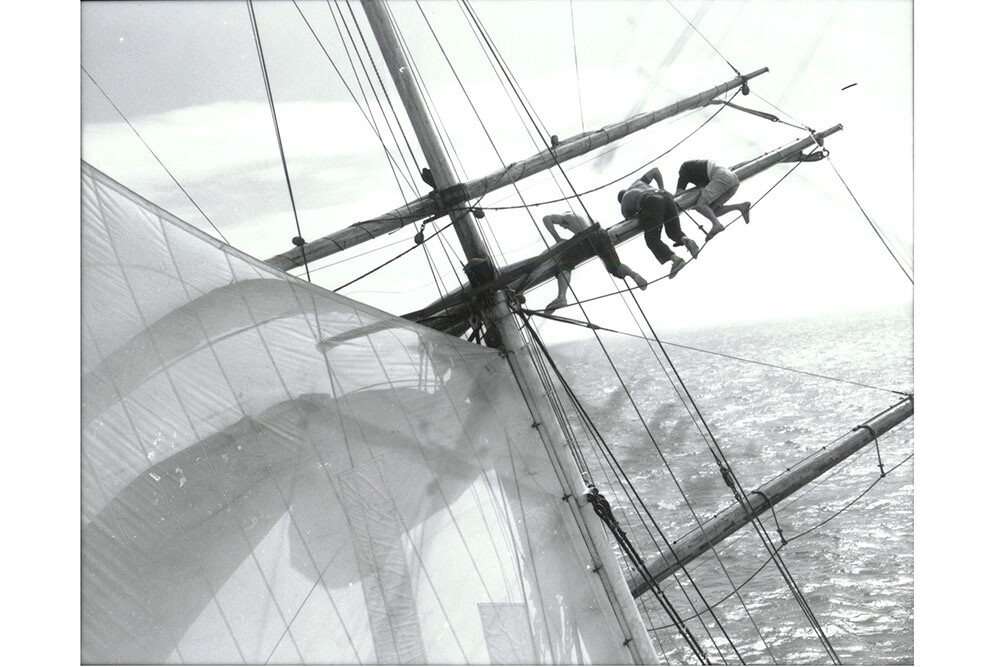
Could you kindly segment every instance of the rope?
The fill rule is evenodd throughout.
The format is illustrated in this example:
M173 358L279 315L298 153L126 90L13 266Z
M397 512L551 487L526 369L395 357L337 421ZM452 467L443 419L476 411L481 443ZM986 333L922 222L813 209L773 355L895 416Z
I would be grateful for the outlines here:
M643 425L655 446L656 444L655 437L653 437L651 432L648 426L645 421L642 417L641 413L638 409L638 406L635 405L634 401L623 380L612 362L612 368L616 373L622 385L633 404L640 419ZM580 204L583 208L585 212L589 215L587 216L592 218L587 211L586 207L579 195L573 188L572 183L570 182L563 169L562 166L557 164L557 166L562 174L564 178L570 186L574 191L574 194L577 198ZM536 124L532 118L532 122L535 126L537 132L544 138L546 134L546 132L539 128L537 122ZM479 25L479 30L483 33L486 40L489 44L489 39L485 32L485 30L477 19L477 25ZM668 472L670 469L669 465L666 463L666 459L663 456L662 450L657 446L657 450L660 451L661 458L663 459L664 463L667 466ZM501 57L497 54L495 49L491 46L491 50L495 58L499 61L501 61ZM505 71L505 75L509 81L512 77L512 74L508 73L509 67ZM463 3L468 7L468 0L463 0ZM470 13L475 17L474 11L469 8ZM610 357L605 349L604 351L606 356L608 356L610 362ZM637 306L641 309L641 305L636 301ZM693 508L690 508L690 503L687 504L691 510L694 514ZM524 103L527 111L527 106L523 100L522 101L522 105ZM674 476L675 483L678 483L679 488L679 483L676 479ZM513 87L515 83L511 82L511 86ZM688 395L690 399L690 394L688 391ZM822 634L822 630L820 629L820 634ZM597 341L600 341L599 336ZM603 342L602 345L602 350L603 348ZM704 422L704 419L701 420ZM647 320L648 323L648 317ZM665 355L665 349L664 352ZM675 371L676 374L676 368Z
M593 506L595 513L606 525L635 568L639 571L651 586L655 586L658 592L662 593L657 583L650 575L641 557L629 540L614 517L609 503L593 484L589 484L586 496L587 501ZM709 664L707 656L694 637L680 618L676 611L671 605L668 612L672 620L675 620L678 629L701 664Z
M424 244L414 244L414 245L365 273L330 291L338 292L342 289L370 275L392 263L417 248ZM426 240L433 238L453 225L453 222L450 222L426 238Z
M884 468L879 446L877 434L875 432L873 427L868 424L863 424L855 427L852 431L867 430L873 439L875 444L878 464L882 477L886 475Z
M160 159L134 126L105 91L96 81L85 68L81 64L81 69L102 94L149 152L152 156L191 203L201 214L227 245L229 241L221 231L193 199L187 191L179 182L172 173Z
M788 543L787 542L781 529L775 510L774 505L769 497L765 492L758 490L752 490L750 495L757 494L764 498L765 501L770 509L775 522L776 529L781 540L782 546Z
M860 494L840 509L810 528L788 539L780 546L779 550L788 544L814 531L838 517L871 491L884 477L879 477ZM752 581L771 561L773 557L769 556L762 565L737 588L742 589ZM897 464L888 470L886 474L891 473L913 458L913 453L904 458ZM687 622L691 621L698 615L703 614L709 610L707 608L683 620ZM671 629L673 625L648 628L653 631ZM730 593L712 605L714 607L719 605L734 594Z
M913 283L913 278L904 267L885 239L883 234L868 215L855 196L853 192L844 180L840 173L836 168L832 160L829 160L831 167L857 206L893 259L902 271L912 285Z
M669 154L702 129L718 115L724 109L720 108L693 130L667 150L644 163L637 168L603 184L590 189L581 191L565 197L526 204L511 206L480 206L484 210L506 210L540 206L563 202L596 192L628 178Z
M383 81L380 73L360 25L349 1L347 7L358 32L358 34L366 51L381 88L394 118L413 161L417 172L420 172L421 167L409 142L404 129L397 114L388 91Z
M751 522L766 549L775 555L775 564L807 619L813 628L831 659L839 665L839 659L833 647L787 566L781 558L763 525L750 509L750 504L747 496L700 409L658 337L637 299L633 293L634 299L647 325L659 345L660 349L677 379L710 440L709 449L715 459L724 480L733 492L736 499L751 516Z
M727 59L720 52L711 41L709 41L685 15L669 0L667 0L668 3L688 24L730 67L738 75L742 76L738 69Z
M585 127L582 103L582 95L579 70L577 45L575 27L575 19L573 7L573 0L569 0L569 6L571 22L571 29L573 48L574 64L577 88L578 100L578 105L580 114L581 132L585 132Z
M282 166L289 195L296 229L295 245L300 247L303 263L306 273L307 280L311 282L308 264L304 243L299 243L303 237L296 207L286 158L280 133L272 91L270 85L260 36L253 7L253 0L247 0L247 4L257 52L262 73L263 81L278 145Z
M906 392L879 387L858 382L775 364L749 359L743 357L682 344L664 341L667 345L742 362L776 369L856 386L906 396ZM529 309L523 309L524 313L564 323L594 330L598 330L644 340L651 341L655 339L639 334L630 333L603 326L566 317Z
M398 174L405 178L408 174L400 167L386 145L374 121L374 114L349 51L338 21L333 13L333 8L329 0L327 0L327 5L352 70L368 111L366 115L356 96L319 37L299 6L298 0L293 0L293 3L307 27L346 89L360 112L379 141L390 163L390 168L402 194L402 190ZM412 181L406 181L412 192L416 194L416 189Z
M644 512L649 518L663 542L676 561L680 561L671 544L629 478L627 474L609 447L581 402L561 372L536 331L531 326L523 312L519 312L526 328L544 355L586 424L603 448L599 450L620 473L624 479L622 486L638 515L640 508L635 506L636 501ZM638 408L632 400L633 406L667 469L678 488L684 501L700 527L701 525L695 512L675 475L664 457L654 438L646 425ZM681 569L704 604L709 605L698 586L685 567L681 565ZM734 651L742 662L742 658L721 622L713 613L713 618ZM617 376L626 394L631 399L631 395L605 348L605 354ZM645 521L642 522L661 556L666 557ZM678 586L688 599L689 604L694 605L684 588L674 573ZM721 651L712 636L706 625L705 630L721 656ZM660 590L654 581L650 586L652 591ZM623 479L616 473L620 484ZM632 494L627 494L630 489ZM635 501L631 501L634 495ZM725 567L721 564L725 572Z
M858 496L832 515L818 524L809 529L788 539L789 543L821 527L836 518L852 506L874 488L884 477L884 475L878 478ZM892 472L913 458L914 454L910 454L886 472L886 475Z

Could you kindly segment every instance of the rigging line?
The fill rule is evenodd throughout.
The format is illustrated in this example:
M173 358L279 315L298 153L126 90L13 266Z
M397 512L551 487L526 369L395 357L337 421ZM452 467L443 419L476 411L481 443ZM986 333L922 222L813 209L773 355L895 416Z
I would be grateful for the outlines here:
M403 137L404 142L413 160L417 173L419 173L421 169L420 163L417 159L401 122L393 104L389 93L385 85L368 44L350 2L347 2L347 7L366 51L381 88L394 118Z
M645 598L641 598L637 601L637 606L640 607L644 618L644 624L647 628L647 632L649 632L649 626L653 624L652 614L650 611ZM652 640L655 641L659 649L658 660L666 665L666 649L663 643L662 635L657 633L652 633ZM673 646L674 650L678 650L679 647L671 634L668 636Z
M631 287L623 289L569 303L566 307L583 304L592 301L633 291L637 288ZM803 163L798 162L751 205L751 209L755 207L761 200L771 192L786 178ZM666 275L648 281L649 285L669 277ZM735 218L724 226L727 228L740 218ZM690 217L690 213L686 212Z
M483 131L502 166L506 165L497 146L477 109L472 101L471 97L458 74L450 58L444 48L436 32L430 22L418 0L416 4L437 45L478 121ZM534 217L529 210L529 215L540 236L544 237ZM513 186L519 197L524 203L524 198L515 182ZM499 242L494 238L502 259L503 253L499 246Z
M755 91L751 91L753 95L761 100L780 113L790 118L795 122L800 124L800 129L808 131L812 134L814 131L795 117L790 114L769 101Z
M844 180L842 176L835 166L832 161L828 158L831 167L841 182L880 240L912 285L913 283L913 278L905 269L897 256L889 246L883 234L868 215L855 196L853 192Z
M596 515L605 525L607 531L611 533L618 545L620 550L633 565L637 569L641 571L651 586L657 584L648 575L648 570L645 566L641 556L626 535L613 515L613 511L608 501L592 483L586 494L586 500L592 505ZM696 656L702 664L711 664L707 656L703 651L699 651ZM725 664L728 663L720 651L720 656Z
M540 117L536 111L534 116L538 117L538 124L528 111L529 107L534 110L523 91L519 85L515 88L516 80L509 66L499 53L496 47L478 16L467 0L461 0L470 15L474 20L477 27L494 58L501 67L500 68L519 101L524 108L536 131L540 135L542 142L546 141L547 130L543 127L539 129ZM556 163L557 168L572 191L589 219L594 220L579 195L574 188L561 164ZM539 228L538 233L544 239L544 235Z
M726 457L693 396L656 333L656 332L633 292L632 296L650 331L656 339L661 351L671 368L692 407L700 420L710 441L709 449L720 468L720 472L728 485L732 490L738 502L749 512L750 503L747 495ZM810 623L828 654L835 662L839 662L836 652L815 616L786 564L774 548L774 544L761 521L751 513L751 522L765 547L776 555L775 563L807 619Z
M491 41L487 32L475 12L469 4L468 0L462 0L463 4L468 8L469 13L476 21L476 23L486 42L498 63L502 65L501 68L504 72L505 77L510 81L513 78L515 83L514 74L498 52L495 46ZM589 213L589 211L567 175L565 170L562 165L557 162L556 166L566 182L574 194L581 207L582 207L588 218L592 220L595 219ZM526 112L531 103L526 98L522 89L521 94L517 94L518 99L525 107ZM529 113L529 119L531 119L536 131L540 134L543 141L545 141L545 137L547 133L544 129L544 123L542 131L540 130L537 123L531 118ZM695 132L709 122L707 121L694 131ZM717 114L715 114L707 120L711 120ZM733 97L729 98L732 99L735 97L736 92L734 91ZM511 83L511 87L514 88L514 83ZM534 115L538 116L537 111ZM674 149L670 148L667 152ZM539 116L539 124L541 120Z
M644 163L637 168L603 184L587 190L582 191L566 197L516 206L480 206L485 210L505 210L539 206L562 202L596 192L628 178L671 153L702 129L720 113L725 107L721 107L692 131L664 152ZM730 99L738 94L737 90ZM699 110L693 110L693 114ZM617 150L617 146L611 150Z
M705 436L701 431L701 429L691 411L691 409L683 399L678 390L677 385L666 369L656 353L651 342L647 340L647 344L674 390L677 394L696 427L701 437L705 440ZM737 597L743 609L759 637L772 661L776 664L777 660L772 651L770 646L753 616L743 597L737 593ZM735 589L736 585L728 569L725 565L715 545L710 545L711 550L730 585ZM641 326L627 301L623 296L623 300L637 326L641 329ZM645 318L645 314L640 303L633 293L632 295L636 306ZM704 533L704 528L702 522L692 510L696 522L700 530ZM703 598L704 605L709 603ZM689 397L693 405L693 398ZM680 491L680 486L678 482L678 488ZM679 374L677 379L680 380ZM714 612L712 617L715 618ZM705 427L707 431L707 423Z
M573 6L573 0L569 0L569 4L571 23L571 29L573 45L574 65L576 78L578 101L579 110L580 114L581 132L585 132L585 127L582 103L582 93L580 81L577 44L575 26L575 18Z
M681 16L696 33L733 69L736 74L742 76L740 71L727 59L722 54L714 44L705 37L691 21L675 6L671 0L667 0L667 2L676 13Z
M557 388L541 359L541 353L536 342L531 338L527 338L527 346L533 366L541 381L548 401L555 411L561 426L566 434L569 447L579 470L586 481L593 481L593 475L589 465L584 457L581 444L570 422L568 412L564 406L562 398L557 394ZM583 422L584 431L593 446L594 435L586 428L586 422ZM605 481L610 481L605 470Z
M423 244L415 244L386 261L380 265L375 267L367 272L336 288L330 291L337 292L346 287L370 275L383 268L417 248ZM441 233L453 225L453 222L449 222L439 230L436 231L425 239L425 242Z
M852 506L868 493L880 482L885 478L877 477L863 492L840 509L810 528L792 537L786 539L786 544L779 545L777 550L784 548L787 544L812 532L833 520ZM769 556L760 567L745 580L738 588L741 589L747 585L773 560L773 556ZM911 453L897 464L886 471L887 475L903 465L915 456ZM734 594L730 593L712 605L716 607ZM672 624L648 629L651 631L673 628ZM709 610L705 609L685 619L685 622L693 620L695 615L702 614Z
M476 27L473 22L468 13L468 9L462 4L461 0L456 0L464 18L485 57L486 61L490 66L494 73L522 126L526 131L528 137L536 151L542 149L535 136L530 131L523 117L524 111L516 105L511 96L511 92L497 68L497 64L492 60L482 37L477 31Z
M652 512L642 499L638 491L632 483L628 475L606 442L584 406L556 364L551 354L545 346L538 333L531 325L523 311L517 311L524 322L524 326L535 340L562 385L563 389L576 406L577 410L595 436L597 441L602 445L602 453L611 465L619 470L624 478L625 482L621 487L626 491L626 495L635 510L637 515L641 517L641 513L635 504L637 501L645 513L650 519L667 548L677 561L676 555L672 546L653 516ZM704 604L708 603L697 584L683 565L681 569ZM716 623L728 641L734 652L739 656L739 652L732 640L719 619L715 618ZM694 604L681 584L675 572L674 577L677 582L678 586L688 600L688 602L694 608ZM664 464L680 490L680 483L674 475L669 465L664 458ZM643 525L655 545L657 540L650 531L647 523L642 519ZM717 650L720 650L711 632L705 626L705 630ZM683 491L681 489L681 495L688 507L694 514L694 510ZM604 351L612 368L617 373L614 363L611 359L606 350ZM638 409L633 400L633 406L639 415L639 419L645 427L645 421L639 413ZM626 394L630 394L619 374L619 379ZM647 426L646 430L654 444L657 444ZM662 549L657 544L657 548L661 556L665 556ZM603 344L598 336L598 342L603 348ZM657 584L656 588L650 588L655 592L659 587ZM632 496L627 493L630 488L632 492ZM631 500L634 494L635 500ZM695 514L695 519L697 522L697 517ZM743 661L741 656L740 661Z
M351 39L352 44L355 48L355 52L358 58L359 63L364 67L364 63L353 37L350 31L349 26L338 4L338 12L340 15L341 20L344 24L344 30L341 32L340 24L333 12L333 8L329 0L327 0L327 5L341 40L342 45L347 56L356 80L358 84L366 105L374 119L374 115L368 100L367 95L361 82L360 77L354 64L354 59L352 58L345 39L343 33L347 32ZM418 192L410 174L395 164L395 161L374 124L370 122L372 128L375 132L383 146L386 155L391 161L390 167L395 166L406 181L409 186L411 191L415 194ZM439 282L438 278L430 251L428 247L424 245L423 251L432 275L435 285L440 297L443 298L444 292L442 285L443 279ZM402 155L402 151L389 123L377 94L376 93L375 97L381 111L388 127L394 143L396 144L397 151ZM393 175L397 183L402 198L406 201L406 197L396 173L395 169L393 169ZM374 92L374 86L372 85L370 77L368 77L366 69L366 76ZM406 202L407 213L409 211L409 202ZM416 221L413 222L414 226L416 226Z
M812 133L811 129L794 123L790 123L781 119L774 115L767 112L756 110L729 102L723 102L713 101L712 103L724 104L724 105L750 115L798 129L804 130Z
M467 173L449 132L441 116L411 52L406 39L398 25L391 9L387 6L387 12L393 29L402 48L403 54L410 66L410 70L417 82L418 92L427 104L430 111L430 120L438 134L444 137L446 141L446 158L453 171L461 171L463 181L468 180ZM459 254L452 246L447 237L441 236L439 241L448 258L450 266L459 285L464 282L456 266L462 266L463 262L458 258ZM495 245L499 250L499 243L490 225L486 227ZM486 241L482 227L476 221L476 226ZM451 260L453 254L457 261Z
M817 373L745 358L729 354L695 347L668 341L663 341L667 345L742 362L809 376L895 394L905 396L910 395L906 392L893 390ZM527 314L586 328L600 330L649 341L654 341L655 339L639 334L626 332L562 316L558 316L535 310L525 309Z
M395 161L377 128L374 122L374 114L368 101L363 88L340 29L328 0L327 4L348 58L368 110L366 115L360 103L327 49L300 8L297 0L293 0L294 5L312 35L343 84L348 93L382 146L390 163L390 167L398 183L400 182L395 172L396 168L405 176L406 174ZM412 183L408 183L412 191L416 194L416 189ZM403 197L405 202L405 193Z
M672 471L667 463L662 451L656 443L656 441L651 432L648 425L646 423L632 397L623 379L615 366L601 340L599 335L595 331L595 335L605 354L608 358L613 370L614 370L618 379L633 405L647 433L659 452L662 459L672 477L673 475ZM481 33L483 33L484 38L489 45L490 43L489 36L481 22L476 15L474 10L469 5L468 0L462 0L464 4L469 10L470 15L474 17ZM557 166L569 186L574 192L576 195L576 191L561 165L557 164ZM503 59L497 52L494 46L490 44L490 49L496 59L497 59L498 63L503 63ZM579 195L576 196L580 204L587 216L593 219ZM512 79L513 75L508 65L503 71L509 82ZM535 123L534 119L531 119L534 126L544 140L545 134L539 127L537 123ZM522 95L518 95L518 99L521 101L522 105L525 105L526 111L528 105L525 99L522 98ZM694 511L693 507L690 506L690 502L686 501L689 508L697 519L697 515ZM677 483L680 490L679 482L674 476L675 483ZM511 84L513 88L513 83L511 83Z
M387 155L391 157L393 167L397 169L409 186L412 192L417 193L414 177L397 162L388 149L378 129L374 114L354 63L353 58L342 33L346 33L350 40L354 53L370 87L377 105L401 160L405 160L404 154L390 122L368 71L364 64L364 59L338 1L337 10L340 17L339 23L333 13L333 8L327 0L328 7L332 16L346 54L350 63L363 98L372 118L371 122L372 128L382 144ZM340 28L341 22L345 26L342 32Z
M101 86L97 82L81 63L81 69L107 100L144 146L145 146L152 156L177 186L222 239L224 241L229 244L228 240L222 232L194 200L184 187L178 181L149 145L143 138L135 127L129 120Z
M602 349L604 349L604 352L616 373L622 385L626 392L629 396L630 400L632 400L632 404L640 418L640 421L642 421L644 426L646 426L645 422L642 418L641 414L638 409L638 406L634 404L636 403L631 399L631 395L628 389L614 365L614 363L611 359L607 351L604 347L603 343L600 342L600 336L597 336L598 341L601 345ZM672 477L674 477L674 482L678 485L678 489L680 489L680 482L673 475L673 473L663 454L662 450L659 447L656 442L656 439L652 435L647 425L646 430L649 435L651 440L652 440L654 445L659 453L662 460L667 469L671 474ZM688 506L697 521L697 515L694 511L693 506L692 508L690 504L685 495L685 501L687 502ZM564 178L566 179L572 189L572 184L569 180L561 166L558 167L562 173ZM586 211L586 208L581 199L580 203L583 207L585 212L587 212L589 218L589 212ZM744 603L744 608L749 615L749 610ZM717 112L712 116L713 117L719 113ZM666 152L668 152L674 149L670 149ZM757 627L755 622L753 626ZM752 616L750 621L753 622ZM639 301L636 301L637 306ZM684 495L682 490L681 492L683 496ZM764 636L761 636L762 641ZM705 123L703 123L702 126L703 127ZM664 535L664 539L666 539L665 537ZM694 583L692 580L692 584ZM536 127L537 130L537 124ZM596 337L596 331L595 334ZM759 634L759 628L758 631ZM765 643L766 646L766 640ZM707 428L707 423L706 426ZM720 626L721 628L721 623ZM728 639L728 634L727 637ZM735 645L734 648L735 650ZM738 650L737 653L738 655ZM773 659L773 654L772 657ZM641 310L641 306L640 307ZM586 317L586 313L585 314Z
M406 202L407 212L409 212L409 206L406 195L396 171L398 167L372 120L374 116L348 48L339 24L333 12L332 4L327 0L327 5L355 77L371 117L366 119L382 145L384 152L390 163L390 168L402 199ZM297 10L343 83L364 117L364 112L340 71L333 62L332 58L298 5L298 1L292 0ZM424 246L424 251L439 297L443 298L444 292L435 273L432 259L428 249ZM413 183L408 181L411 191L416 194L416 189ZM408 174L400 168L399 170L405 178Z
M827 482L841 472L852 466L859 464L862 459L858 457L853 457L827 472L825 481L814 484L806 491L795 499L787 502L776 511L783 513L790 508L814 488ZM846 434L835 439L808 454L765 481L760 482L758 486L763 488L784 474L794 470L809 460L825 452L831 446L848 435ZM695 532L694 528L677 538L682 539ZM901 401L879 414L883 414L906 401ZM713 518L719 515L715 514Z
M263 79L280 155L282 166L289 195L297 233L297 239L302 239L302 232L294 197L279 127L272 91L270 86L262 44L253 7L253 0L247 0L247 4ZM307 280L311 283L311 279L304 244L299 246L301 251L303 264L306 272Z
M720 605L746 586L775 559L775 555L769 555L757 570L731 592L727 594L712 605L704 609L693 614L684 620L688 622L716 607ZM651 632L662 630L672 629L675 625L669 624L667 625L649 628ZM779 545L778 550L783 549L786 545Z
M572 512L575 523L576 523L578 528L585 537L589 535L591 542L596 543L596 536L587 528L582 512ZM568 476L570 471L560 466L555 466L560 485L569 494L563 499L568 500L574 497L571 490L566 484L568 481ZM692 650L699 659L704 665L704 660L701 660L701 655L704 655L693 636L688 641ZM518 381L516 385L524 401L528 403L528 398L525 387ZM617 607L613 605L613 610L616 616L621 622L621 618ZM593 544L588 545L588 552L594 557ZM606 590L609 582L601 580ZM552 454L546 450L548 457L552 459ZM523 336L522 330L518 329L518 334ZM594 567L594 573L598 573L598 568ZM614 600L616 596L612 596L611 599ZM582 511L582 506L577 508ZM666 601L668 606L670 601ZM527 321L525 325L527 328Z
M877 477L871 485L856 498L829 517L825 519L817 525L789 538L788 542L795 540L819 528L835 518L848 509L857 502L881 481L884 477ZM911 453L904 458L898 464L887 470L886 475L892 472L913 458L914 454Z

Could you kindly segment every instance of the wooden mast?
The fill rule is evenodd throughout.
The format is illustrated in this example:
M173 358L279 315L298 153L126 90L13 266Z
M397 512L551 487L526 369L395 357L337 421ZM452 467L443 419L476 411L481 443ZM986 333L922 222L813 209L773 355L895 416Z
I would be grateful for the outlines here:
M525 398L533 423L553 461L553 467L564 491L570 498L567 506L580 530L589 556L592 560L620 625L624 640L635 664L655 664L657 656L626 583L615 557L603 535L601 521L586 506L584 485L568 454L568 443L558 424L553 408L546 400L540 379L533 369L525 341L517 328L503 292L496 290L484 316L497 331L500 345ZM390 16L383 0L369 0L363 7L399 94L438 185L445 189L459 183L448 162L444 148L427 112L394 31ZM466 269L473 283L490 280L494 272L493 264L466 205L464 212L450 213L469 262Z
M431 167L438 190L372 219L360 222L270 258L265 262L282 270L287 271L303 264L303 250L306 261L313 261L344 250L376 237L392 232L410 223L443 216L453 209L460 208L488 193L550 168L555 165L580 156L688 110L708 105L720 95L745 85L747 81L767 72L768 68L762 68L656 110L642 114L602 128L565 139L556 146L514 163L489 175L464 183L452 180L446 185L440 177L442 173L432 162ZM406 84L416 93L416 84ZM423 140L417 132L423 149Z

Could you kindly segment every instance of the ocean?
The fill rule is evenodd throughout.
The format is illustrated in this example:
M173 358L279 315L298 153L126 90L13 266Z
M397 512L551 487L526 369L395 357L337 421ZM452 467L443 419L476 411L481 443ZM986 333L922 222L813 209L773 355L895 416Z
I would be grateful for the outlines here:
M669 363L655 342L602 332L605 352L594 338L551 349L572 388L666 537L673 542L735 501L692 415L694 408L680 399L685 386L743 488L749 492L892 405L913 388L912 310L903 306L880 310L672 332L659 331ZM867 447L779 505L775 516L765 516L762 523L776 546L788 540L779 553L843 664L913 664L913 426L909 419ZM756 531L747 526L662 585L670 604L714 664L830 664L825 650ZM608 498L626 534L648 560L658 554L650 534L627 499L613 492L611 458L598 455L578 422L574 422L594 482ZM697 664L697 659L660 604L648 595L639 604L662 658L670 664ZM880 478L879 458L888 474Z

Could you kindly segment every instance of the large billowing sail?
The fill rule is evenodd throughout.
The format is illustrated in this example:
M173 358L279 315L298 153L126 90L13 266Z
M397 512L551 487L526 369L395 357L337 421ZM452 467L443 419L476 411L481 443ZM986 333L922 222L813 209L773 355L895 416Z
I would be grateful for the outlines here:
M504 360L498 353L415 325L290 277L209 238L83 164L82 297L83 393L82 459L82 660L87 663L450 663L631 662L624 630L591 564L548 458Z

